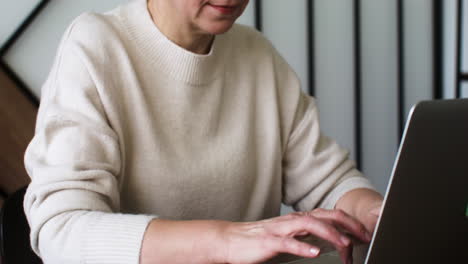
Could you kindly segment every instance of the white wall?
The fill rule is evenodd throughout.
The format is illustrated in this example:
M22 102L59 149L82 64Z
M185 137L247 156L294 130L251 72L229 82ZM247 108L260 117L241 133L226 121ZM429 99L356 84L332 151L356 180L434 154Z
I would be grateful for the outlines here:
M456 81L455 74L456 69L455 65L456 49L456 14L457 6L455 0L451 0L449 1L444 1L444 44L444 75L443 73L444 81L444 90L443 88L444 97L449 98L453 98L455 95L455 85Z
M462 28L463 33L462 34L462 62L461 69L463 73L468 74L468 15L464 15L463 17ZM461 86L461 96L464 98L468 98L468 81L464 81ZM467 0L463 0L463 14L468 14L468 2Z
M466 0L462 0L463 2L463 14L467 14L463 16L462 24L462 32L463 30L462 37L463 41L462 42L463 49L462 50L462 72L467 73L468 73L468 23L468 1Z
M405 66L404 84L405 88L405 92L404 96L405 100L405 116L407 116L413 105L422 100L427 100L433 97L433 74L432 53L433 49L432 32L432 7L427 0L411 0L409 1L404 1L405 38L405 56L404 60Z
M237 23L243 24L246 25L253 27L255 26L255 15L254 0L250 0L250 2L246 8L242 16L238 18Z
M1 20L0 27L0 46L4 45L7 40L13 33L18 26L22 23L24 18L29 14L40 1L38 0L24 0L20 1L2 1L2 7L0 10L0 16Z
M397 71L397 24L396 1L380 0L362 0L362 62L363 66L362 85L362 101L363 135L362 139L363 147L363 170L380 191L384 191L388 181L396 154L398 143L398 131L397 126L398 122L397 101L398 78Z
M314 29L315 33L315 74L316 96L320 112L322 128L325 133L336 140L343 146L350 150L353 158L356 158L355 131L355 91L354 44L353 1L333 0L316 0L314 9L315 23Z
M288 62L299 76L304 90L308 90L308 82L307 47L307 17L306 0L285 1L283 0L268 0L263 2L263 31L266 37L270 39L275 46Z
M128 1L124 0L102 0L98 1L92 0L82 0L78 1L51 1L25 33L15 44L11 50L6 54L5 59L8 64L22 77L25 82L32 90L35 95L40 96L40 89L42 84L47 76L53 61L59 41L65 30L72 20L80 14L86 11L106 11L111 9L119 4ZM21 2L16 0L14 3Z
M457 62L456 59L458 55L457 50L456 33L457 35L457 23L458 1L454 0L443 1L444 9L444 39L443 43L444 47L444 67L443 84L444 82L443 93L445 98L454 98L457 84L456 81L456 66ZM462 37L462 71L466 73L468 72L468 0L462 0L463 4ZM462 97L468 97L468 85L466 81L462 86Z

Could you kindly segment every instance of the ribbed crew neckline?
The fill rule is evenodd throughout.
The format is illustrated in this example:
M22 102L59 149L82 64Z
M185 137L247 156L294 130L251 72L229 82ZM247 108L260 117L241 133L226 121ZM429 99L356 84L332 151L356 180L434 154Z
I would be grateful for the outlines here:
M167 38L158 28L154 23L148 10L146 0L133 0L129 7L124 9L121 15L125 26L132 37L139 51L148 60L152 67L167 74L172 78L192 85L205 85L218 78L224 70L224 62L223 58L225 54L226 35L219 35L214 38L210 52L205 55L196 54L179 46Z

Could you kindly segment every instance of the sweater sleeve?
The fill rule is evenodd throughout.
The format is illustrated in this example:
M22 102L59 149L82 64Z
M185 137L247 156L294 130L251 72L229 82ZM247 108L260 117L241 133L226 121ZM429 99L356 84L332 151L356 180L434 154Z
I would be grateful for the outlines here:
M106 119L106 115L94 82L83 61L83 52L79 46L70 39L74 29L72 24L63 39L55 62L50 75L43 88L43 94L36 127L36 133L25 154L25 166L32 180L25 195L24 209L31 228L31 242L33 250L43 259L44 263L113 263L139 263L140 250L143 236L149 222L155 216L120 214L119 179L121 172L121 158L118 137Z
M334 141L322 134L319 123L318 111L314 99L301 92L298 99L298 109L296 113L297 124L294 128L289 138L283 158L283 202L288 205L292 205L297 211L304 211L319 207L330 209L334 208L337 201L346 193L357 188L365 188L374 189L369 181L357 170L354 162L349 159L349 153Z

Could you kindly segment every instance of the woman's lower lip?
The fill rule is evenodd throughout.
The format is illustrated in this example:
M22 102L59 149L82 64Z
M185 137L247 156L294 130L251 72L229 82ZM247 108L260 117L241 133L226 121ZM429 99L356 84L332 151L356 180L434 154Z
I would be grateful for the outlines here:
M235 13L233 12L237 9L234 7L221 6L209 5L213 8L224 14L230 14Z

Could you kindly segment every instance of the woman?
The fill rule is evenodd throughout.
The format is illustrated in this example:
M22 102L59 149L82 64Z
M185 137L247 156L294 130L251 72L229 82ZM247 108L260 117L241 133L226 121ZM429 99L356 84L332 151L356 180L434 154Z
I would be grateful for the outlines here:
M44 87L35 136L26 153L25 163L32 180L25 198L25 210L31 226L31 242L34 250L48 263L259 263L284 252L311 258L318 256L320 248L297 241L294 237L310 234L331 242L340 252L344 263L350 263L350 235L369 242L383 199L357 170L345 151L320 133L316 103L301 91L298 78L273 47L258 32L234 23L248 4L247 0L136 0L105 14L84 14L74 21L63 37L54 66ZM281 201L302 212L279 217Z

